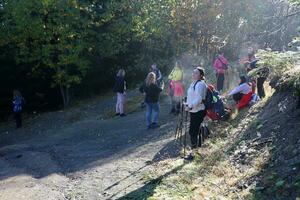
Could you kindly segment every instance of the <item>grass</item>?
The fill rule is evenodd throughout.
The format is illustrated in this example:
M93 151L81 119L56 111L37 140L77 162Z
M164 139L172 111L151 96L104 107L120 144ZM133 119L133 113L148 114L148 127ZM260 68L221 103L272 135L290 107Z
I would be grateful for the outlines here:
M251 116L247 109L235 114L229 122L222 122L218 124L214 124L212 137L207 140L204 145L199 151L199 155L195 160L195 161L186 165L179 171L177 173L163 179L156 187L152 196L148 198L152 200L157 199L243 199L248 199L252 197L251 191L255 186L240 188L238 186L255 176L264 168L269 159L270 154L266 146L262 151L258 151L252 159L250 164L245 168L236 164L231 161L230 157L234 154L234 150L238 148L244 141L243 133L251 127L256 127L260 123L255 119L257 114ZM274 93L270 88L266 88L266 92L268 97L261 101L259 106L263 106L268 102L268 98Z

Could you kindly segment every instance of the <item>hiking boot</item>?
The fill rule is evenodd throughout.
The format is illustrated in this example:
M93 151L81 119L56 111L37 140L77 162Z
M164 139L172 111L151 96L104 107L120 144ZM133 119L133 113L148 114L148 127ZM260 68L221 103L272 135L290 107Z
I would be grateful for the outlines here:
M150 127L154 129L159 127L160 126L156 123L153 123L149 126L152 126Z
M124 117L128 115L124 113L123 113L119 115L121 116L119 117Z
M119 116L120 114L121 113L116 113L115 116Z

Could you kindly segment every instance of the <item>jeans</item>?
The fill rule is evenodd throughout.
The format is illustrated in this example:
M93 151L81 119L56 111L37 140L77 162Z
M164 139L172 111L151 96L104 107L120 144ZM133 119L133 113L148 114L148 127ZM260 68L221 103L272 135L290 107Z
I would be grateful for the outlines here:
M155 102L157 103L146 103L146 122L148 127L153 123L158 123L159 112L160 110L159 106L159 102Z

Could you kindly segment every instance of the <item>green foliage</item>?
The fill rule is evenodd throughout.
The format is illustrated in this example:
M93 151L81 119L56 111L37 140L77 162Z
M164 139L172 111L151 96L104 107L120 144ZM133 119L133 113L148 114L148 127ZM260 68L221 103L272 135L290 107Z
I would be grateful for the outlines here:
M257 55L259 59L259 66L264 67L268 67L272 69L275 73L279 74L288 69L295 66L295 65L298 61L300 58L300 51L289 51L285 52L273 51L270 49L266 49L268 50L259 50L257 54ZM254 71L251 73L255 73L255 69Z
M124 0L120 1L110 0L97 1L91 0L68 0L64 1L46 0L0 0L0 49L1 53L0 60L8 66L1 69L1 79L6 78L8 68L15 72L23 79L19 82L29 83L33 79L37 82L46 82L53 87L65 90L75 88L71 92L79 94L101 92L105 87L110 88L118 68L123 67L126 71L126 80L130 86L144 79L150 65L155 61L164 73L169 72L174 60L186 54L197 56L197 64L201 63L211 69L211 61L219 50L225 52L226 56L233 59L239 58L241 49L245 46L245 42L259 43L272 48L279 49L290 40L296 31L294 27L300 26L299 20L292 16L285 23L285 28L274 32L274 27L282 27L282 17L287 7L287 3L268 0L264 1L258 0L211 0L171 0L159 1L155 0L141 1ZM28 90L32 89L30 84L26 84ZM187 64L183 63L183 67L191 67ZM43 92L47 93L46 87ZM16 86L21 84L16 82Z

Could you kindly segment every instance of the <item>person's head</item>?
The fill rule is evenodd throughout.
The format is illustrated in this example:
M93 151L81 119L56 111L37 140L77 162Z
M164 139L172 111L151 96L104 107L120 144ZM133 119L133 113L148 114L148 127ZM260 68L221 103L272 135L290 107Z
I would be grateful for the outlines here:
M192 77L194 81L195 80L204 80L205 73L203 68L199 67L195 67L197 68L194 68Z
M256 53L255 52L253 47L249 47L247 52L248 54L248 56L252 56Z
M21 97L21 94L19 90L14 90L13 92L13 96L14 98L19 97Z
M154 62L151 66L152 71L153 70L157 69L157 64L155 63Z
M118 74L117 72L117 76L121 76L124 77L125 75L125 70L123 69L119 69Z
M178 68L181 69L181 62L180 61L176 61L174 67L174 68Z
M151 73L148 73L146 80L146 85L148 86L152 84L155 84L156 82L156 76L154 72L149 72Z
M218 55L218 57L224 57L224 53L223 52L219 52Z
M240 84L246 83L247 81L247 80L246 76L242 75L241 77L240 75Z

